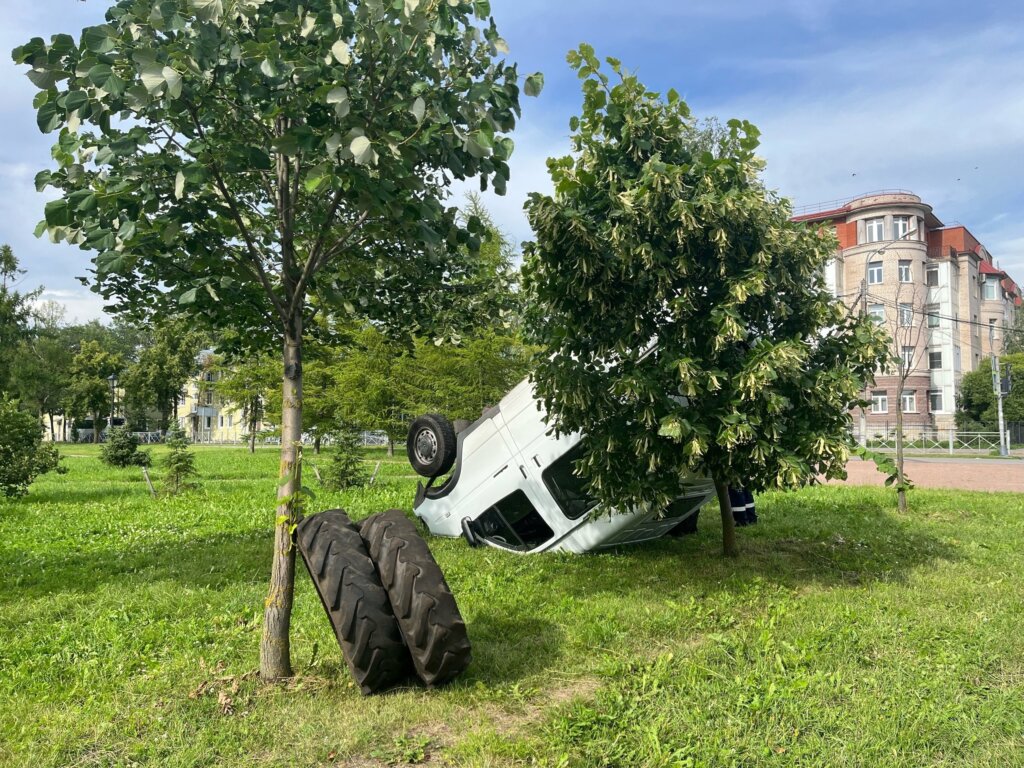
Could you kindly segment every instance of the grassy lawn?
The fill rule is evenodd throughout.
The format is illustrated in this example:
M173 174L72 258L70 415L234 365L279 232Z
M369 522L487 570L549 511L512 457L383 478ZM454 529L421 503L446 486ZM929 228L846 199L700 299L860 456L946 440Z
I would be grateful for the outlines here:
M911 515L897 516L892 495L880 489L833 487L759 499L760 526L740 530L741 559L722 560L715 514L702 515L699 535L598 556L518 556L437 539L430 540L468 623L475 659L468 673L447 689L431 692L415 687L364 699L354 688L309 579L300 565L292 634L296 679L288 686L263 686L255 677L260 622L269 566L276 450L197 449L202 488L183 497L151 499L139 472L104 468L92 447L71 446L68 475L43 477L25 499L0 505L0 764L35 766L135 765L188 766L312 765L621 766L1024 766L1024 588L1024 499L1016 495L913 491ZM344 506L357 518L391 507L410 509L415 483L404 460L383 466L381 482L366 491L319 495L314 507Z

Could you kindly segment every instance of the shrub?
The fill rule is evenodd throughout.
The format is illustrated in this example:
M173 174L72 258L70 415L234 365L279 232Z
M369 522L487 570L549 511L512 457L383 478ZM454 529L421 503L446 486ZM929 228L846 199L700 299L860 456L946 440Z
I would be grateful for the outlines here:
M363 464L363 455L360 432L351 428L343 428L334 435L333 448L328 463L320 472L320 485L332 490L340 490L351 487L364 485L367 480Z
M194 455L189 449L189 441L178 425L173 425L167 434L165 442L170 451L164 458L163 465L167 472L164 482L165 488L170 494L176 494L183 490L195 487L193 480L198 474L194 463L195 459Z
M37 476L52 470L63 471L59 464L60 458L55 446L50 445L44 446L42 442L43 429L38 419L32 414L19 410L17 401L4 396L0 401L0 491L5 497L12 498L23 496L27 491L29 486Z
M108 431L108 438L101 448L101 460L110 466L121 467L141 466L146 467L151 466L151 457L148 452L139 450L139 440L134 434L124 428L113 428Z

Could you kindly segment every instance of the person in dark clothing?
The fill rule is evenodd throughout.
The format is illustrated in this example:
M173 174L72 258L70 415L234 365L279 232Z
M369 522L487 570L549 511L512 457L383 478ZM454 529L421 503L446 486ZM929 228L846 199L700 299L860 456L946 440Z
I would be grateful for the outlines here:
M750 491L743 488L736 488L730 487L729 492L730 504L734 520L737 526L755 525L758 521L753 495Z

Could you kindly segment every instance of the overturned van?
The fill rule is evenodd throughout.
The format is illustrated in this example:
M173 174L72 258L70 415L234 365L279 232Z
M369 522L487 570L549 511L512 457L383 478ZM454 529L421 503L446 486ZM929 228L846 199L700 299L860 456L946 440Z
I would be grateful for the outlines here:
M642 511L601 510L585 492L582 480L573 474L574 461L581 457L580 433L554 436L545 422L545 413L529 381L525 379L476 421L458 430L443 416L431 413L414 420L407 439L407 451L412 467L429 481L418 488L413 510L433 534L452 537L464 536L472 546L488 546L523 553L562 551L582 553L651 540L666 535L680 535L693 527L697 510L715 494L712 481L696 475L681 481L679 495L667 509Z

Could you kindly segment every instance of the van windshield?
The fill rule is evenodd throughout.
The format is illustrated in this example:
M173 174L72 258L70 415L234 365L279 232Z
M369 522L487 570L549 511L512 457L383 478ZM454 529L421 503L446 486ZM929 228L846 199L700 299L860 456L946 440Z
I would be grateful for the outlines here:
M543 481L565 515L569 520L577 520L590 512L597 505L597 501L584 490L585 481L573 473L574 463L583 457L582 445L578 444L546 469L542 474Z
M480 537L500 547L520 551L530 551L550 540L554 534L552 530L539 514L523 491L518 490L493 506L471 523L474 532Z

